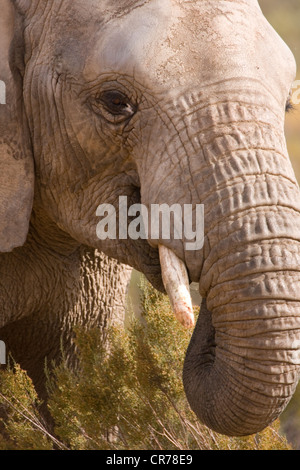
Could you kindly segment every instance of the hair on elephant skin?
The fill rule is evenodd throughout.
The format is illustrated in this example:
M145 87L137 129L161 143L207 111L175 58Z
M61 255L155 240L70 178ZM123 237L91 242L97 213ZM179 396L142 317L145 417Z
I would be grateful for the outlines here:
M158 290L166 290L176 307L181 302L177 274L185 285L197 282L203 301L184 363L183 382L189 403L201 421L219 433L236 436L257 433L278 417L293 395L299 377L300 355L300 209L299 188L288 156L284 132L285 111L296 70L293 54L263 16L257 0L102 0L3 0L0 22L0 81L5 84L5 103L0 105L0 339L33 378L41 394L44 386L43 367L45 357L58 360L61 337L72 361L72 327L77 324L102 327L104 336L107 324L122 313L131 266L143 273ZM204 206L204 246L187 249L186 235L163 237L161 233L147 237L99 237L97 209L100 204L115 208L116 226L121 227L120 198L125 198L129 207L139 204L148 209L154 205Z

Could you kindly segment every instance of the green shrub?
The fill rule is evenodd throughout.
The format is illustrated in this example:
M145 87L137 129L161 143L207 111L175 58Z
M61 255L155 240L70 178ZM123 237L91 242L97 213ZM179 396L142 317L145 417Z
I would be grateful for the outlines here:
M25 372L20 369L19 365L15 364L6 371L1 371L0 376L0 416L2 416L0 427L0 450L16 450L20 449L41 450L48 450L53 448L53 440L48 438L48 433L39 412L40 402L31 381Z
M218 435L199 423L186 401L182 383L182 363L191 333L182 328L174 318L167 298L145 283L142 287L142 318L138 321L133 319L128 330L110 329L106 346L101 343L99 330L76 332L80 363L79 369L75 372L69 369L64 362L53 370L49 384L49 409L55 424L55 438L48 432L39 415L39 403L31 383L24 372L17 366L12 370L2 373L0 404L5 404L7 415L4 432L0 445L4 448L40 449L61 448L88 450L94 449L137 450L187 450L210 449L235 450L262 449L289 449L287 442L279 433L278 423L255 436L244 438L234 438Z

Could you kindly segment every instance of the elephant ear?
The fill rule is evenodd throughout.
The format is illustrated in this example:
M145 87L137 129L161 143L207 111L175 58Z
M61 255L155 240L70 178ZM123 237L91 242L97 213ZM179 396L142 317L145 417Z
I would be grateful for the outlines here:
M22 41L19 36L16 40L19 19L14 6L10 0L1 0L0 29L0 252L10 252L15 248L23 245L27 237L33 200L34 184L34 166L29 132L23 102L23 83L22 74L16 56L20 54Z

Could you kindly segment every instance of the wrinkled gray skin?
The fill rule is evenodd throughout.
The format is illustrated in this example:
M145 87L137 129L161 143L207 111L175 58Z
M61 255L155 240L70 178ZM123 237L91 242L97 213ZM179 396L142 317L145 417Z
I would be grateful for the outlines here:
M11 331L13 322L20 321L26 315L36 315L54 300L60 281L57 272L64 257L84 245L101 250L106 254L143 272L157 288L162 289L157 247L158 241L98 241L96 234L96 206L105 202L117 205L119 195L127 195L130 203L205 204L205 240L203 249L193 252L184 250L183 240L163 240L186 264L191 282L198 282L203 301L198 321L186 357L183 375L185 390L192 408L203 422L218 432L230 435L244 435L260 431L279 415L293 394L299 376L300 302L300 205L299 190L287 153L284 132L285 105L296 73L293 55L264 18L256 0L101 0L11 1L16 8L14 28L6 35L14 34L10 58L10 69L6 69L11 114L1 124L0 158L5 168L0 177L2 251L10 252L1 258L2 323ZM116 106L109 91L125 94L121 107ZM65 312L72 316L72 309L65 304Z

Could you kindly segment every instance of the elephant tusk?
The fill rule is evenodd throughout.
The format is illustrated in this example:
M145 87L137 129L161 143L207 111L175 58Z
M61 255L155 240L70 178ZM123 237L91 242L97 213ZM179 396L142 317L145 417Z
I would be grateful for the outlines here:
M181 324L187 328L193 328L195 323L193 308L189 288L189 281L187 271L184 263L177 257L173 251L163 245L159 245L159 254L162 273L162 277L163 283L170 300L175 316Z

